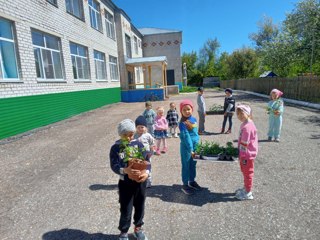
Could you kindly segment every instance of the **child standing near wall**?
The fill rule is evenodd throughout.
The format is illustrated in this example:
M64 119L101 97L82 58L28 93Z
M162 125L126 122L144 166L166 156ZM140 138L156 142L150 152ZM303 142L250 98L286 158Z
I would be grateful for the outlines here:
M274 138L275 142L280 142L280 138L282 123L282 117L284 109L284 105L283 101L281 97L284 93L277 89L273 89L270 93L270 99L271 99L268 103L267 112L269 115L269 122L268 139L270 142Z
M252 190L254 173L254 161L257 155L258 151L258 141L257 130L253 121L252 120L252 115L251 108L247 105L238 105L236 112L238 118L242 123L240 127L240 132L238 140L239 156L240 168L243 175L244 183L244 187L236 190L235 195L237 199L242 200L252 200L253 198Z
M156 115L155 111L152 108L152 103L149 101L148 100L145 104L145 109L143 113L142 112L142 116L144 116L147 122L147 128L149 133L153 136L154 136L154 122Z
M118 190L119 188L120 217L118 228L121 232L118 240L129 240L128 235L128 231L130 227L133 207L134 207L134 237L138 239L147 239L142 229L144 215L146 194L146 181L149 174L149 170L144 172L132 169L125 160L126 156L126 152L124 147L125 143L132 147L139 148L147 161L148 157L146 153L143 149L144 148L143 144L136 140L133 140L134 132L136 131L134 122L129 119L125 119L118 124L118 133L120 137L111 148L109 156L111 168L115 173L119 175ZM139 181L134 181L129 178L128 175L132 175L139 176Z
M166 153L168 149L167 142L166 140L167 136L168 123L165 117L164 116L164 108L162 107L158 107L157 110L157 115L155 119L155 123L154 125L155 131L154 129L154 134L156 141L156 155L160 155L162 153ZM161 142L163 147L160 151L161 144Z
M182 169L182 179L183 185L181 190L187 195L191 195L197 190L201 190L201 188L195 180L196 176L196 161L194 161L193 156L197 145L199 141L198 129L197 124L196 118L192 117L193 109L193 104L190 100L186 99L180 103L180 107L181 117L179 125L180 135L180 150Z
M235 100L232 94L233 93L232 89L228 88L224 90L226 95L224 102L224 118L222 126L221 133L224 133L227 120L229 120L229 127L225 134L230 134L232 129L232 118L235 111Z
M153 155L153 151L155 146L155 140L153 136L149 133L147 131L147 123L145 117L141 116L138 116L136 120L135 119L136 131L134 135L134 139L136 139L144 145L145 150L149 156L149 160L151 164L151 156ZM147 180L147 188L151 187L152 180L151 177L151 165L148 179Z
M179 116L174 102L171 102L170 105L170 109L168 110L166 118L168 122L169 128L169 132L168 137L172 137L178 138L178 134L177 131Z

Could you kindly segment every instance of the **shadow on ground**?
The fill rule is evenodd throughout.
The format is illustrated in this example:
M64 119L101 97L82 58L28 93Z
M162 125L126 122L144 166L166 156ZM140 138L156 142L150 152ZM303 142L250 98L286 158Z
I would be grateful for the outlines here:
M185 195L181 190L181 185L175 184L171 186L163 185L155 185L147 190L147 197L153 197L158 198L165 202L170 202L184 204L199 206L202 206L208 203L226 202L235 201L239 201L234 198L234 193L217 193L211 192L208 188L204 188L200 191L196 191L194 195Z
M311 115L313 116L303 117L302 117L297 120L305 124L310 126L311 125L315 125L313 126L319 127L320 125L320 118L319 116Z
M239 201L234 198L234 193L217 193L211 192L208 188L204 188L200 191L196 191L194 195L189 196L184 194L181 190L181 185L175 184L171 186L165 185L154 185L150 188L147 189L147 197L159 198L161 201L168 202L184 204L199 206L202 206L208 203L226 202ZM114 190L118 190L117 185L113 185L93 184L88 188L93 191L102 190L108 190L106 191Z
M117 235L110 234L94 233L91 234L81 230L73 229L60 229L62 230L58 230L45 233L42 237L42 240L118 240L119 236Z

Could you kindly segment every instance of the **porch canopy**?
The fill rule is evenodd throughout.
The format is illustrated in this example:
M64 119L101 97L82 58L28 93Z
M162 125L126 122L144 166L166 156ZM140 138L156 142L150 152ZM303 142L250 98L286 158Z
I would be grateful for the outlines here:
M134 58L130 58L126 60L126 66L128 71L132 72L134 76L133 79L136 79L134 68L137 67L141 67L143 70L143 83L138 83L134 80L133 82L129 83L129 89L135 89L140 85L144 85L144 88L151 88L163 86L165 88L167 85L167 79L166 72L167 64L167 60L166 56L158 56L154 57L148 57ZM155 68L159 71L156 71L153 75L152 69Z

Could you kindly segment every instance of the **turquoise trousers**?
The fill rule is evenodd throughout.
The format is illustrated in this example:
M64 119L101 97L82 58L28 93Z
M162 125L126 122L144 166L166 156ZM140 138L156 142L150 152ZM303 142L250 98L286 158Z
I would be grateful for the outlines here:
M269 117L269 124L268 137L275 138L280 138L282 123L282 115L278 115L270 114Z

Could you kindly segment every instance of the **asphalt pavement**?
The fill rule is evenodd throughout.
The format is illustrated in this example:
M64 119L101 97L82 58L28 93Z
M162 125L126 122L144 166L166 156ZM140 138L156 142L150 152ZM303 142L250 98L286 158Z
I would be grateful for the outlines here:
M254 201L239 201L234 198L234 191L242 185L242 176L237 162L225 163L202 161L197 163L197 181L204 189L193 196L186 196L181 190L181 169L178 138L168 138L169 152L152 158L153 176L153 185L147 192L145 223L144 227L149 240L189 240L216 239L220 240L239 239L309 239L320 239L320 116L319 111L295 105L285 105L281 143L267 142L268 117L265 110L268 101L260 97L238 92L235 96L237 102L244 102L251 105L259 136L259 153L255 163L254 189L253 187ZM0 141L0 240L7 240L108 240L116 240L118 235L119 207L117 189L118 176L111 171L109 164L109 149L118 138L116 129L118 122L126 118L135 119L144 109L144 103L118 103L103 107L13 138ZM201 141L214 141L221 144L237 140L240 122L234 117L234 126L231 134L219 134L223 117L219 115L207 115L205 125L210 135L201 135ZM180 101L187 98L196 103L196 93L174 95L162 102L153 102L153 107L162 106L168 111L170 102L174 102L178 105ZM213 90L205 90L205 97L207 108L214 104L223 104L224 92Z

